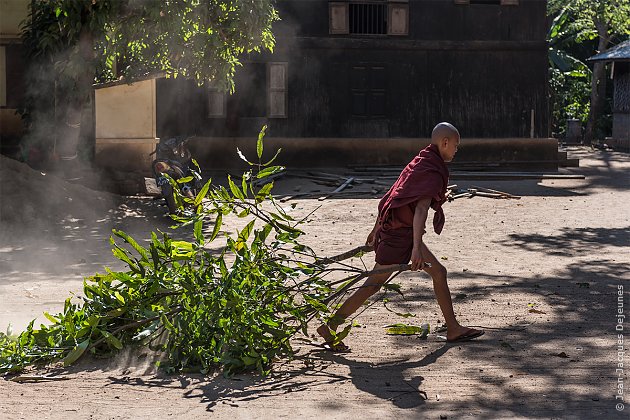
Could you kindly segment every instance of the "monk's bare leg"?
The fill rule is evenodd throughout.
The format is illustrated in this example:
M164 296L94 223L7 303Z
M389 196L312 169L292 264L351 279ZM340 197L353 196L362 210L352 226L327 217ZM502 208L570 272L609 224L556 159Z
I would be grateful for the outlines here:
M330 345L334 340L331 331L335 331L341 323L355 312L374 294L379 290L392 273L380 273L374 274L368 277L362 286L357 289L342 305L335 313L328 323L321 325L317 330L318 334ZM372 270L382 269L390 266L387 265L381 265L377 263ZM343 343L339 343L339 349L343 350L348 349ZM332 350L336 349L331 345Z
M434 292L447 326L447 340L449 341L469 335L477 334L476 336L483 334L483 332L466 327L461 326L458 322L455 316L450 292L447 281L447 270L437 259L423 242L421 249L423 260L431 265L423 268L432 278L433 282Z

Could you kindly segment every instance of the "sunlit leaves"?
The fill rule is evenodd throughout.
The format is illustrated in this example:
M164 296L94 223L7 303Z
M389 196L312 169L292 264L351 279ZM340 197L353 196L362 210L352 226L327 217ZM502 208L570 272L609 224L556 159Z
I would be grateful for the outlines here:
M72 364L81 357L87 348L89 344L89 340L85 340L75 346L67 355L63 360L64 365L67 366Z
M162 366L167 372L194 367L206 372L220 365L228 376L241 370L255 369L266 375L271 368L273 360L293 354L289 339L298 331L305 331L308 317L329 311L324 300L330 289L309 265L296 260L299 256L280 249L288 242L295 251L304 252L308 249L297 242L302 233L296 221L274 202L271 196L273 181L258 187L255 182L281 170L279 166L266 168L259 158L257 178L246 172L238 185L230 177L226 186L206 183L194 201L200 209L188 222L192 227L191 240L171 238L167 233L153 233L146 246L124 232L115 229L110 241L114 255L128 266L124 271L106 270L106 274L97 274L84 281L84 296L77 305L67 298L62 313L44 315L52 324L34 328L32 324L17 337L0 336L0 372L15 372L30 364L62 359L65 365L70 365L87 353L108 355L120 350L130 343L142 343L153 350L166 352ZM243 227L225 240L216 252L209 252L204 246L218 240L226 215L250 218ZM257 141L257 149L262 157L264 131ZM211 224L211 234L204 234L207 223ZM252 191L256 197L248 200L248 191ZM159 337L167 337L165 342L158 343ZM274 212L263 209L270 204Z

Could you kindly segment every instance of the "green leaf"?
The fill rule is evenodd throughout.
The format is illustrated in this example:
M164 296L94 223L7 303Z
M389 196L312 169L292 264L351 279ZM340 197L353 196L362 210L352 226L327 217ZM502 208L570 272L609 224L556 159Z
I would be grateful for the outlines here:
M244 174L241 180L241 190L242 190L245 197L247 197L248 193L248 185L247 180L250 178L246 175L248 174Z
M239 198L239 199L243 199L245 198L242 191L240 190L232 180L230 175L228 175L228 183L233 196Z
M318 311L324 312L328 312L328 307L323 303L307 295L304 295L304 298L307 303L311 306Z
M257 144L257 155L259 160L261 159L263 152L263 141L267 127L268 126L264 125L258 135Z
M54 317L47 312L44 312L44 316L51 322L55 325L59 323L59 320Z
M109 344L119 350L121 350L123 346L119 339L107 331L101 331L107 342Z
M169 330L173 330L174 326L173 325L165 314L161 314L160 317L160 319L163 325Z
M383 285L383 289L389 291L393 291L401 295L401 296L405 296L404 295L401 290L401 286L400 284L392 283L387 283Z
M257 179L259 179L267 177L276 173L282 172L285 168L282 166L271 166L265 168L259 172L256 176Z
M254 223L255 225L255 220L252 220L240 231L238 237L237 241L243 242L247 241L253 229Z
M125 304L125 300L123 296L117 291L114 292L114 297L121 303L124 305Z
M209 182L206 182L200 191L195 198L194 205L198 206L207 195L211 185L211 180L207 181Z
M218 213L216 218L215 221L213 230L210 239L210 241L214 241L214 240L217 236L220 230L222 223L222 214Z
M121 238L135 249L141 256L143 261L148 261L148 254L146 249L138 244L134 239L124 232L119 230L113 229L113 234Z
M264 166L268 166L275 161L278 156L280 153L282 149L280 147L276 152L272 159L262 165Z
M123 314L126 310L125 308L116 308L105 313L106 316L111 317L117 317Z
M410 313L405 313L395 312L396 315L405 318L415 317L418 315Z
M194 223L194 235L199 245L203 245L204 241L203 230L203 221L204 220L200 219Z
M256 196L256 200L260 202L264 200L268 195L272 189L274 184L273 185L273 181L266 184L257 192Z
M339 333L334 334L333 346L339 344L342 340L346 338L352 328L352 324L349 324Z
M258 235L258 239L259 238L261 242L264 242L268 236L271 231L273 227L271 224L267 224L259 231Z
M83 341L73 348L73 349L63 360L64 366L68 366L72 364L81 357L87 348L89 344L89 339Z
M388 335L413 335L420 334L422 338L428 335L429 330L427 327L426 329L421 326L408 325L406 324L398 323L396 324L392 324L385 327Z

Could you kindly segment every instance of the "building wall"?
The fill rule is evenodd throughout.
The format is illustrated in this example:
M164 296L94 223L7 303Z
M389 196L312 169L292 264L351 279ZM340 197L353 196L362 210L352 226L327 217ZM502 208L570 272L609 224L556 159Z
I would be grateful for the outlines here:
M315 137L322 138L410 138L427 137L436 122L447 120L457 125L465 137L490 138L547 137L549 132L547 89L546 0L521 0L517 6L503 6L499 4L458 4L453 0L410 0L408 36L389 36L329 35L329 2L324 0L279 0L277 4L282 19L274 28L277 44L274 54L251 55L237 75L236 94L225 98L225 117L208 118L207 92L185 82L167 81L158 86L158 103L169 103L168 107L158 105L158 136L175 134L184 127L201 135L223 137L254 136L263 124L270 125L269 135L287 138ZM266 62L287 62L287 118L271 118L263 112L252 110L269 91L251 84ZM175 99L174 92L185 93L187 100ZM173 109L186 110L185 115L173 113Z
M613 113L612 144L616 147L626 151L630 151L630 62L624 61L619 61L614 63L614 90Z
M95 89L95 163L100 166L122 170L140 171L151 175L151 164L158 139L156 137L156 79L136 81L132 84L112 84Z
M25 86L24 81L25 61L20 39L20 23L27 17L29 0L0 0L0 147L2 151L12 153L23 130L22 118L15 112L22 104Z

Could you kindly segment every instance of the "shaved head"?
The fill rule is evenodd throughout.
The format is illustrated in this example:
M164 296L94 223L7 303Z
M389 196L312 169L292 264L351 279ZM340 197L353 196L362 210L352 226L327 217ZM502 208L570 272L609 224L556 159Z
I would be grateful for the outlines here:
M442 158L446 162L451 162L457 152L460 141L460 135L458 130L451 124L447 122L441 122L436 125L432 131L431 144L436 145Z
M451 124L447 122L441 122L436 125L432 131L431 142L437 145L442 139L447 138L451 140L455 140L460 138L460 134L456 127Z

